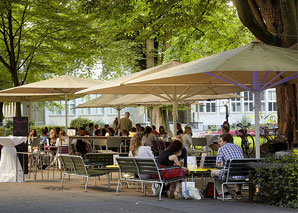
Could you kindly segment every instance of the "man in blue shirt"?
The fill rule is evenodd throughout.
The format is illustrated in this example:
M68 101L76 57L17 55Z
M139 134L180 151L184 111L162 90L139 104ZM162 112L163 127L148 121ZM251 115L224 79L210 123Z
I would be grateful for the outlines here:
M244 157L241 148L237 145L233 143L233 139L231 135L229 134L222 134L220 137L220 148L218 149L216 161L216 166L219 167L224 167L226 163L228 160L237 159L243 159ZM224 190L222 193L222 189L221 187L222 181L225 177L223 176L225 175L223 170L221 170L217 169L217 170L212 171L211 176L220 179L216 181L216 188L219 195L218 199L222 199L222 194L224 193L225 195L225 199L232 199L232 197L226 185L224 185L223 190ZM238 199L242 199L241 194L241 185L237 185L235 186L236 190L236 194L235 198ZM235 178L242 178L240 177L232 177Z

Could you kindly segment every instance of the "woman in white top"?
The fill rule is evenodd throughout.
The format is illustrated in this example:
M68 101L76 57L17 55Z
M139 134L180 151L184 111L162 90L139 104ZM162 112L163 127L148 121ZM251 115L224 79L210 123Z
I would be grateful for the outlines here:
M137 132L131 139L130 144L130 150L129 155L130 157L147 158L154 158L154 156L150 146L144 146L143 140L143 135L145 135L141 132ZM150 177L150 175L149 175L144 174L140 176L144 179L149 179Z
M185 128L184 132L181 137L182 139L182 141L186 150L188 151L186 152L189 152L190 146L191 144L192 146L192 138L191 133L192 135L192 130L190 126L185 126Z

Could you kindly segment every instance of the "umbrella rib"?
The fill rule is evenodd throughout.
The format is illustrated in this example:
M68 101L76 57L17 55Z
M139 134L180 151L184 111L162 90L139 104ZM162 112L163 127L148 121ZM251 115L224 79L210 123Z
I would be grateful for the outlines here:
M291 75L286 77L287 78L282 79L277 82L273 83L272 85L268 85L268 86L264 88L264 90L270 88L274 87L281 84L293 79L298 77L298 74L295 73Z
M137 87L140 89L144 91L149 93L150 94L154 95L168 101L172 101L171 100L163 96L156 93L157 92L152 91L152 89L150 90L145 89L141 87Z
M168 98L167 100L172 101L173 98L169 95L169 93L163 88L165 87L159 86L161 87L156 87L159 91L163 92Z
M263 86L260 90L261 91L265 89L263 88L266 88L271 82L277 78L282 74L285 72L283 71L284 72L280 72L279 74L274 77Z
M260 86L263 85L263 84L269 73L269 71L267 71L260 84Z
M231 80L231 83L237 86L243 87L242 86L247 89L250 90L251 90L251 89L238 81L229 76L224 73L221 74L227 78L227 79ZM223 77L222 80L224 79Z
M190 85L186 87L183 91L178 97L177 100L178 100L192 87Z
M250 91L252 91L252 89L244 85L240 84L240 85L229 80L223 78L217 75L213 74L209 72L207 72L205 73L211 76L213 76L219 79L234 85L243 89Z

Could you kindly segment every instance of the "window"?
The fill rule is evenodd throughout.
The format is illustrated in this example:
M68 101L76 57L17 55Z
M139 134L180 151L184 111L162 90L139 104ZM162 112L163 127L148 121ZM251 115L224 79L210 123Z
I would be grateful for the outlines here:
M69 106L69 110L68 114L71 115L75 115L75 107L74 109L75 105L74 103L70 103Z
M253 93L251 92L244 92L244 111L247 112L253 112Z
M231 112L241 112L241 99L239 98L234 98L232 99L231 100L231 105L230 109L231 107ZM240 95L240 92L238 92L234 94L239 95Z
M199 104L200 102L199 108L199 112L204 112L204 102L200 101Z
M268 91L268 111L277 111L276 95L276 92L274 91Z
M216 112L216 102L214 101L209 101L211 102L206 102L206 112Z
M263 91L260 93L261 99L261 111L265 111L265 91Z
M111 115L117 115L118 113L116 109L112 108L108 108L108 114Z

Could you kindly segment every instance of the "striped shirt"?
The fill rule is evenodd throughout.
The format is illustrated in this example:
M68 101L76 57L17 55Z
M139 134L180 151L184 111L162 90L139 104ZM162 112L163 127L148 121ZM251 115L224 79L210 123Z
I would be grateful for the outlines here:
M218 163L222 163L224 167L225 165L228 160L237 159L244 159L243 153L241 149L237 144L231 143L226 143L225 145L218 149L216 161ZM224 171L221 170L219 174L219 178L222 179L224 178ZM242 178L240 177L232 177L235 178Z

